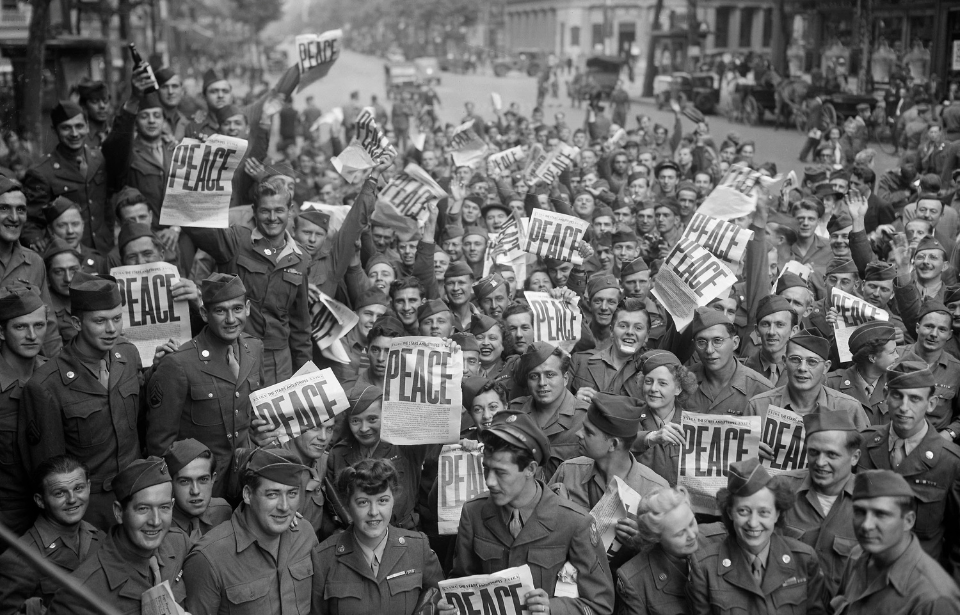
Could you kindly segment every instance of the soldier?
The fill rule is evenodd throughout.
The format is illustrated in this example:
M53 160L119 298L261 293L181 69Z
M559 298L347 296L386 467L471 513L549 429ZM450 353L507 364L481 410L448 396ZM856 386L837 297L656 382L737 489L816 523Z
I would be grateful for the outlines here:
M250 447L252 410L249 395L262 386L261 362L262 342L243 331L250 312L250 303L245 286L239 276L215 273L202 283L202 301L201 315L206 325L200 334L161 359L150 379L147 389L148 417L146 436L146 447L149 454L165 453L176 440L194 438L208 447L213 453L217 466L223 470L216 478L213 494L219 496L225 494L225 482L236 448Z
M534 613L613 612L614 598L611 574L595 522L584 509L556 495L535 477L549 456L550 444L532 416L521 413L499 412L488 429L482 433L484 469L489 492L475 498L464 505L458 530L452 577L493 573L510 567L530 564L535 590L525 595L526 608ZM560 571L568 561L575 569L578 598L556 597L556 587ZM440 612L450 615L457 609L444 600L438 604Z
M799 317L784 298L774 295L768 295L761 298L756 313L755 334L759 343L759 351L744 362L745 366L757 372L776 386L787 385L786 350L789 339L799 332Z
M501 319L504 311L510 303L508 286L505 279L498 273L494 272L476 282L473 286L474 301L478 304L482 313L491 318Z
M956 613L960 607L960 592L951 578L922 548L913 532L918 516L917 495L903 477L886 469L859 472L853 482L853 524L863 554L850 560L844 573L840 593L829 603L834 613L884 615L896 613L944 615Z
M936 406L938 397L934 394L937 382L933 371L924 363L904 361L891 370L887 384L886 402L890 416L890 424L873 426L864 431L860 469L877 469L892 470L906 479L919 500L914 531L924 551L941 563L949 562L956 579L960 573L960 541L957 537L957 519L960 514L960 448L939 436L927 418Z
M164 123L163 132L172 142L179 143L185 135L190 120L183 112L179 110L179 106L185 94L181 77L171 67L165 67L155 71L155 76L159 87L158 94L161 103Z
M353 388L357 389L372 385L378 387L383 387L385 378L387 359L392 338L405 336L403 325L391 312L387 312L376 320L368 336L367 354L369 366L359 372Z
M100 148L111 131L110 120L112 108L109 92L106 85L103 81L92 81L94 82L80 83L77 87L79 98L79 104L83 110L88 122L90 132L87 139L91 148Z
M852 497L854 478L853 472L861 456L860 447L863 439L848 415L834 412L823 412L804 415L805 445L808 469L787 472L781 475L790 478L797 497L794 507L786 512L785 526L799 534L797 538L817 551L828 593L831 597L837 593L844 567L856 545L856 537L853 532L853 518Z
M218 271L240 276L246 287L250 304L250 316L245 323L245 330L263 340L263 385L268 386L287 379L312 357L310 321L307 306L307 272L310 261L286 228L291 210L292 196L280 178L274 177L258 184L253 209L257 228L234 225L227 229L183 228L198 247L208 253L216 260Z
M338 528L338 521L346 524L349 520L338 517L342 513L337 506L328 501L328 489L333 486L333 481L328 478L329 447L333 442L336 431L335 419L330 419L304 431L300 435L281 444L280 448L294 455L308 469L304 475L303 494L298 511L313 528L319 538L325 538L333 534Z
M212 496L217 474L216 459L208 447L194 439L188 438L173 443L164 456L172 480L174 503L172 525L187 534L191 544L196 544L202 536L221 523L229 519L232 513L232 508L224 499Z
M452 314L448 305L439 299L431 299L423 302L419 307L417 311L417 320L419 324L419 335L441 338L449 338L453 331L453 323Z
M46 225L41 208L61 196L78 205L84 224L82 243L105 254L109 252L113 245L114 211L107 205L107 169L99 148L91 147L87 140L89 128L81 107L70 101L61 101L49 114L59 142L55 149L42 160L28 170L24 179L24 191L27 197L28 223L24 235L28 242L35 243Z
M107 258L99 252L81 243L84 230L84 222L78 205L63 197L58 197L51 203L44 206L42 210L46 223L47 234L44 240L40 241L37 247L45 245L47 241L57 237L79 253L81 262L81 270L89 274L101 275L109 273L109 266Z
M453 261L444 274L444 290L454 318L454 330L459 331L465 331L469 329L472 316L481 313L473 302L473 288L475 277L473 271L468 264L462 261Z
M46 458L66 453L76 456L90 469L91 499L85 519L103 530L113 524L113 483L119 472L140 457L141 365L138 349L122 337L121 296L117 283L111 278L97 278L78 271L70 287L71 317L78 334L55 358L37 369L25 388L21 404L20 421L28 446L28 467L35 468Z
M34 491L23 459L19 425L19 407L24 385L47 360L40 355L42 341L45 335L47 307L43 304L38 290L32 287L17 286L0 288L0 399L0 521L19 535L28 529L37 514L32 495Z
M15 180L0 176L0 287L28 284L38 289L44 304L51 305L51 295L47 285L47 273L43 261L36 252L21 245L21 237L27 218L27 203L21 184ZM60 351L62 344L53 310L47 313L48 326L43 343L44 354L50 358Z
M305 469L290 452L260 448L252 453L243 477L243 505L234 512L231 518L206 534L194 548L184 567L187 589L186 610L193 615L248 613L275 615L312 612L314 572L321 566L317 556L318 541L312 527L291 526L303 495L301 483Z
M622 296L622 292L617 278L612 275L605 274L591 277L586 288L586 297L589 303L591 315L589 326L589 331L598 346L611 338L612 333L613 317Z
M95 555L105 539L104 533L83 520L89 500L89 481L86 468L80 461L69 455L54 456L40 464L35 472L37 483L33 486L34 500L42 512L36 521L20 539L21 544L43 559L70 574L86 559ZM7 550L0 559L0 613L34 612L27 604L38 601L47 608L59 583L34 567L14 550Z
M173 489L169 472L163 459L154 456L130 463L113 481L113 494L118 499L112 504L115 524L109 531L97 554L83 562L73 574L73 578L103 602L121 613L140 613L141 594L166 580L169 584L175 601L182 606L186 592L182 569L190 544L188 537L178 529L171 528L173 504ZM47 613L51 615L65 613L85 615L94 615L98 612L81 603L68 591L62 588L55 596Z
M888 370L898 359L896 340L897 334L895 326L885 321L872 321L857 328L849 338L849 348L852 354L853 364L849 368L828 373L824 385L829 388L850 396L858 400L865 410L872 425L887 424L890 419L884 399Z
M362 293L354 307L355 311L359 318L359 322L339 341L350 360L349 364L333 362L331 366L336 377L346 391L351 390L356 382L360 373L368 369L370 364L370 359L367 353L368 337L377 319L390 309L390 299L377 288L371 287Z
M207 105L207 110L204 118L201 122L194 121L189 123L185 130L185 136L203 141L219 131L220 127L215 114L217 110L233 103L232 86L225 75L216 69L210 68L204 73L201 92Z
M81 269L80 253L57 236L47 246L43 254L43 258L47 271L49 301L45 302L48 307L48 318L52 316L54 321L54 328L59 330L59 336L64 343L70 342L76 336L77 332L73 325L70 309L70 299L69 292L70 286L75 276Z
M618 303L612 317L612 334L610 343L592 350L574 353L572 357L571 368L572 378L571 389L576 395L578 400L589 403L598 392L620 394L621 387L637 373L634 356L645 351L649 322L649 317L644 300L637 298L626 298Z

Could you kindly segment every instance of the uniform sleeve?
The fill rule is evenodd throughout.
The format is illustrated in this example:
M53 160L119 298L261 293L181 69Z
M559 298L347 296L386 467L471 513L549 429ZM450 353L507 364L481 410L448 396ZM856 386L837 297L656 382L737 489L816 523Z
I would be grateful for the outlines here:
M147 454L161 456L177 438L183 409L187 402L188 390L188 379L178 361L172 356L167 356L162 360L150 379L145 391L148 408L147 417L146 446Z
M204 553L200 551L195 551L186 558L183 569L183 579L186 584L187 594L183 605L185 610L192 615L214 615L218 613L221 600L221 581Z
M944 520L954 520L953 522L944 522L946 554L952 568L952 575L955 581L960 585L960 528L955 521L960 515L960 478L953 482L947 496L946 507L944 514Z
M476 530L473 523L475 515L469 514L467 510L463 510L461 516L457 534L453 568L449 578L456 578L483 573L479 558L474 550L474 538Z
M748 329L756 324L756 311L761 298L768 295L771 284L769 272L769 267L765 239L765 231L761 229L754 232L754 237L748 242L744 256L745 259L743 277L745 281L745 303L743 307L748 315Z
M439 589L439 582L445 579L437 556L430 546L428 538L425 534L421 534L424 551L423 566L423 582L422 591L425 592L432 588Z
M23 441L28 443L27 455L24 460L31 472L44 460L66 452L66 448L61 410L58 400L43 387L43 383L34 378L30 380L24 388L20 408L20 419L17 427L26 431Z
M6 615L18 612L26 600L35 594L38 584L38 573L18 554L12 550L7 550L0 558L0 614ZM25 542L21 538L21 544Z
M689 603L690 615L710 615L711 611L709 597L709 590L705 571L701 567L701 561L692 556L689 560L689 579L687 585L687 595Z
M289 345L294 371L298 369L312 359L311 324L307 301L308 291L308 283L307 276L303 275L296 294L294 304L291 308L289 319L290 326Z
M573 535L567 554L568 560L577 571L577 582L579 598L562 598L554 597L550 599L550 611L558 615L579 615L584 612L605 613L612 613L614 606L614 594L612 577L607 561L607 557L592 518L588 516L583 519L580 527Z
M344 276L356 250L354 244L372 214L376 201L376 182L369 179L364 182L360 192L346 216L342 225L336 236L334 249L330 253L329 257L332 264L332 279L339 280Z
M237 227L232 227L225 229L211 229L195 227L182 227L182 231L192 239L196 247L208 253L218 264L229 262L237 253L239 245L239 233Z
M111 131L101 146L101 151L103 155L108 176L108 188L114 193L127 183L127 176L130 166L136 114L128 112L125 108L121 108L114 121Z
M27 200L27 212L28 218L23 230L21 239L30 245L41 236L46 224L45 218L41 212L42 207L53 200L52 192L48 183L39 171L36 166L27 171L23 181L23 190Z
M632 583L624 577L622 568L616 572L616 615L647 615L647 608L642 593L638 591L641 587L641 583Z
M413 275L420 281L424 288L424 300L431 299L436 299L440 297L439 288L436 280L434 268L434 256L435 244L425 242L421 240L418 244L413 267Z
M807 615L826 615L826 605L829 599L822 569L816 555L811 554L806 560L807 586Z
M63 346L63 342L57 321L56 313L52 307L52 302L46 277L46 267L38 267L39 272L41 300L47 306L46 315L47 328L45 333L43 345L43 354L48 358L53 358L59 353Z

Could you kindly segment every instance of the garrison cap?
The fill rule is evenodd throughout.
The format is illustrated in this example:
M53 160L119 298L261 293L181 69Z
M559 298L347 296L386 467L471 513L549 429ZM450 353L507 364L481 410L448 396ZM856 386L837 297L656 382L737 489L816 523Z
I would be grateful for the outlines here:
M613 218L614 214L613 209L605 205L600 207L595 208L592 214L592 220L595 220L600 217L608 217Z
M529 414L519 412L501 411L494 416L492 423L481 438L488 437L494 435L515 446L529 451L538 464L543 464L549 456L550 448L549 440Z
M299 213L298 218L305 220L321 228L325 231L329 230L330 215L328 213L314 209L304 209Z
M612 274L594 275L587 284L586 295L590 299L597 293L603 290L614 288L612 289L620 290L619 281Z
M417 314L417 319L421 322L427 318L439 313L451 311L450 307L440 299L431 299L421 304L418 309Z
M350 404L349 416L355 416L361 414L365 411L376 401L382 400L383 392L381 388L373 385L364 385L355 387L348 393L348 401Z
M664 350L651 350L642 354L637 360L638 367L643 375L647 375L657 368L667 366L679 366L681 363L678 358L671 352Z
M822 200L822 199L828 196L832 196L836 199L841 199L844 195L832 185L829 183L821 183L816 188L814 195ZM826 148L832 150L832 146L826 146ZM824 147L819 148L824 150Z
M639 238L633 230L616 230L611 237L611 243L615 245L619 243L632 242L639 243Z
M676 189L676 192L685 191L693 192L699 196L699 191L696 186L692 181L688 180L684 180L679 182Z
M41 210L48 225L51 224L72 207L80 210L77 204L63 196L59 196L53 201L42 207Z
M210 68L205 72L203 76L202 92L205 96L207 88L213 84L220 81L226 81L227 79L225 75L216 69Z
M203 304L209 306L246 295L246 289L240 277L236 275L221 273L213 273L206 279L201 282L201 293Z
M654 176L659 177L660 173L664 170L669 169L673 169L679 176L680 172L680 168L678 164L673 161L668 159L661 162L656 165L654 169Z
M944 303L947 304L956 302L960 301L960 284L956 285L948 286L944 289Z
M462 351L472 351L479 352L479 345L474 334L463 332L456 332L450 338L459 345Z
M457 225L447 225L444 229L441 238L442 241L445 241L459 237L464 237L464 230L461 226Z
M383 334L389 337L399 337L405 335L405 326L392 311L388 311L381 315L374 321L373 328L380 327ZM372 338L368 337L368 341L372 341Z
M853 220L846 212L840 212L832 215L827 226L827 231L832 234L840 231L853 225Z
M464 229L463 238L474 235L481 236L486 242L489 238L488 235L488 231L484 228L475 225L471 225Z
M591 243L595 250L599 251L601 247L612 248L612 238L610 232L603 232L601 233L597 233L595 234Z
M374 305L381 305L390 308L392 307L388 296L378 289L374 287L364 291L360 296L355 310L359 310L367 306Z
M658 200L655 205L655 209L664 208L669 209L672 213L678 217L682 215L680 205L676 198L667 196Z
M392 268L396 276L398 268L395 262L384 255L379 253L370 258L371 259L367 262L366 269L367 272L371 271L373 267L379 264L385 264Z
M699 307L695 310L692 322L691 331L694 336L700 332L711 327L722 324L730 324L729 319L721 312L709 307Z
M162 457L150 456L145 459L136 460L119 472L112 482L113 491L117 501L121 502L138 492L149 487L166 483L172 483L172 479L166 463Z
M521 382L525 382L529 371L541 365L553 355L557 347L547 342L540 341L529 344L526 350L520 357L516 372L517 376Z
M648 174L641 172L631 172L627 177L627 182L626 182L628 186L636 180L639 179L648 179ZM620 206L623 207L623 205Z
M93 100L101 100L107 97L107 89L106 84L102 81L88 81L78 84L77 89L79 95L80 101Z
M927 235L920 240L915 251L915 254L925 250L939 250L946 255L946 251L942 244L933 236Z
M126 186L117 193L116 202L116 208L117 210L130 205L147 203L146 197L137 189L129 186Z
M888 371L887 389L917 389L935 386L936 382L932 370L924 363L917 361L906 361L898 364Z
M705 123L706 121L704 114L698 109L692 105L687 105L681 110L681 114L683 115L693 122L698 124L701 123Z
M121 305L121 297L118 284L113 276L94 276L79 270L74 277L69 286L69 294L72 312L76 314L83 311L89 311L110 310Z
M473 286L474 297L478 301L492 294L498 287L506 285L505 279L498 273L494 272L479 280Z
M48 264L51 259L55 256L62 253L68 252L76 256L79 261L82 258L78 249L72 247L59 237L53 237L46 247L42 256L45 263Z
M177 72L173 68L169 67L163 67L154 71L154 75L157 81L158 85L162 87L165 84L170 81L173 77L178 76Z
M186 438L186 439L175 441L167 450L163 456L169 470L171 476L176 476L181 470L203 454L212 452L207 446L193 438Z
M759 301L756 313L756 322L758 323L765 317L778 312L789 312L792 314L792 308L789 302L779 295L765 295Z
M849 273L858 274L859 272L855 263L851 258L832 258L829 262L826 268L826 275L842 273Z
M444 278L445 280L453 277L468 276L474 277L474 273L472 269L466 262L459 260L450 263L444 274Z
M948 308L942 303L934 298L926 298L920 306L918 321L920 320L928 314L935 312L942 312L952 317Z
M864 281L885 281L897 279L897 270L895 265L891 263L880 261L873 261L866 265L864 276Z
M481 388L493 380L480 376L472 376L463 378L461 383L462 397L462 406L469 411L473 405L473 401Z
M639 272L649 271L649 267L642 257L638 257L632 261L621 266L621 280L622 280L629 276Z
M895 339L896 337L896 330L895 326L887 321L870 321L856 328L854 332L850 336L848 344L851 353L855 354L871 341L881 341L885 343Z
M797 287L809 289L808 284L798 275L791 272L784 272L777 281L776 292L778 295L789 288Z
M239 115L243 115L243 111L237 105L229 104L221 108L215 109L213 113L219 125L221 125L230 118Z
M587 417L593 425L609 436L625 438L636 436L639 429L641 412L630 397L601 393L596 393L587 412Z
M747 497L757 492L768 484L773 478L764 466L762 466L758 458L750 458L730 464L728 474L728 483L727 488L731 495L741 497Z
M77 116L83 114L83 110L78 104L68 100L61 100L50 112L51 121L54 129L60 124Z
M0 195L10 192L22 192L23 190L22 184L16 179L4 176L0 176Z
M5 321L29 314L45 306L38 290L35 286L18 284L4 287L0 290L0 313Z
M159 96L156 92L152 92L141 97L138 108L138 112L150 109L158 108L162 109L162 107Z
M265 449L261 448L255 450L251 455L247 464L246 469L268 480L288 486L300 486L302 473L309 469L301 463L295 453L281 449Z
M812 331L807 329L803 329L799 333L788 340L788 343L793 343L813 352L825 360L829 358L830 341Z
M903 476L891 470L876 469L878 470L864 470L857 473L854 480L853 499L867 499L879 497L904 497L915 498L916 494Z
M121 227L118 236L117 242L118 250L122 253L123 248L132 241L144 237L153 237L153 233L150 225L141 223L131 222L127 221Z
M823 431L859 431L853 421L852 417L848 412L832 411L823 411L810 413L803 416L804 429L807 436L811 434Z
M469 331L474 335L478 335L484 333L497 325L498 320L483 314L473 314L471 319Z
M508 207L498 200L494 200L489 202L481 207L481 216L485 218L488 213L492 210L496 209L505 212L509 217L512 213L512 210Z

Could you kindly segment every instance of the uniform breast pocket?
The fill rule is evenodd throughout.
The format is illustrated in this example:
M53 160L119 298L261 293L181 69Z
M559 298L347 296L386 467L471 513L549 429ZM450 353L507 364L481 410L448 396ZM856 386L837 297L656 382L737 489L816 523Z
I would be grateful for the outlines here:
M259 615L272 611L271 607L279 605L271 605L268 595L272 584L276 583L275 577L271 576L242 584L226 588L225 592L227 600L231 604L230 613L237 615Z
M501 545L480 539L475 539L474 546L475 553L483 561L483 572L488 574L503 569L504 549Z
M553 587L556 581L557 575L562 568L567 559L567 547L558 546L556 547L540 547L529 549L527 557L528 561L531 565L531 571L534 578L535 587Z
M264 296L268 275L268 265L250 256L245 255L241 255L237 257L238 274L243 279L247 292L247 298L254 302L260 302L264 300Z
M310 612L311 600L312 579L314 572L312 557L308 556L290 565L288 568L290 574L293 579L294 591L296 596L298 612L302 615L306 615Z
M219 395L215 385L211 384L190 385L191 404L190 409L190 420L194 425L203 426L223 425L223 419L221 413Z
M63 409L65 435L81 447L89 447L101 444L109 438L112 431L109 422L104 419L107 402L105 397L64 404Z
M737 591L712 589L709 594L709 599L711 607L711 612L717 615L746 615L750 612L748 606L752 599L749 595Z
M804 582L784 588L785 587L778 588L772 595L773 601L777 608L778 615L782 613L793 613L800 615L806 612L807 590L807 584Z
M15 409L13 411L7 410L0 410L0 465L13 465L16 461L16 456L18 415Z
M919 484L911 482L911 486L917 497L918 501L917 519L914 531L920 539L927 539L942 529L943 516L946 498L946 489L938 486Z
M851 539L835 536L832 544L833 552L842 559L845 560L851 556L854 551L858 546L858 543L856 539Z
M129 429L136 430L139 412L139 397L140 387L138 378L135 376L125 380L119 384L118 389L120 395L122 399L122 403L126 413Z
M386 579L391 598L391 602L398 607L403 604L402 610L398 610L398 612L407 613L412 613L419 599L421 593L423 580L421 571Z
M324 592L323 599L328 603L326 612L336 615L358 615L369 613L371 609L363 604L364 590L363 583L349 582L338 582L334 579L328 579L324 586Z

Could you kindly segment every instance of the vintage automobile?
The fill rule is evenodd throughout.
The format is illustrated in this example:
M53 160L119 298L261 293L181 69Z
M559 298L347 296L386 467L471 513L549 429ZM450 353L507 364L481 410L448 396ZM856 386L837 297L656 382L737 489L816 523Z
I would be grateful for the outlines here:
M441 80L440 72L441 72L440 64L437 58L433 57L421 57L413 60L413 64L416 66L420 83L431 85L441 85Z

